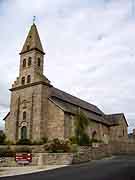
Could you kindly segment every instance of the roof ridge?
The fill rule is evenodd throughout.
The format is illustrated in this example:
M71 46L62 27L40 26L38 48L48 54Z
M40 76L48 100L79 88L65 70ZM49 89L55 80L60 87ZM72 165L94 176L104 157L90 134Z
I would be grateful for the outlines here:
M114 113L112 114L105 114L105 116L109 116L116 115L124 115L124 113Z
M77 97L78 96L75 96L64 91L54 87L54 88L58 90L71 96L74 98L76 98L80 100L93 106L97 107L97 106L86 101Z
M104 114L97 106L86 101L81 99L66 92L54 87L52 87L52 94L49 96L55 96L61 98L59 99L64 99L65 101L65 98L67 102L71 102L73 104L78 105L78 106L88 110L90 110L90 105L91 107L91 111L92 111L98 114ZM87 109L86 107L87 105Z

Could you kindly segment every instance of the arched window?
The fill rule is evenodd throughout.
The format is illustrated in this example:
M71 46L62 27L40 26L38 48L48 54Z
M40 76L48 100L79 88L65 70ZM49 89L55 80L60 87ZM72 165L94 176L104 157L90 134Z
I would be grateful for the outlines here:
M21 82L23 86L25 83L25 77L22 77Z
M23 115L23 120L26 120L26 112L24 110Z
M27 127L25 126L24 125L21 129L21 138L22 140L26 140L27 138Z
M28 59L28 66L31 66L31 62L32 58L30 56Z
M41 64L41 61L39 57L38 59L38 64L39 68Z
M23 68L27 67L26 66L26 59L23 59Z
M29 74L27 77L27 83L30 83L31 81L31 76Z

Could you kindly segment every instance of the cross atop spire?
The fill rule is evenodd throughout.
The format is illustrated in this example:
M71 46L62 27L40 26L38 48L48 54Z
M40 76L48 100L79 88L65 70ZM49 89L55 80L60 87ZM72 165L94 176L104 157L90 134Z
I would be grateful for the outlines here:
M45 54L42 46L40 38L38 32L37 28L34 22L35 22L35 15L33 18L33 23L31 27L27 37L25 41L24 45L20 54L23 54L32 50L36 50L41 52L41 53Z
M36 16L33 16L33 24L35 24L36 18Z

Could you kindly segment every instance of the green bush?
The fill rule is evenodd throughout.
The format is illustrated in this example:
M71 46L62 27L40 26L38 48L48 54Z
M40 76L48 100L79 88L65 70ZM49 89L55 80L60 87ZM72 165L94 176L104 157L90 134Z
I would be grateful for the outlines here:
M81 146L90 145L90 140L89 136L85 133L80 134L82 135L75 137L77 136L74 136L69 139L71 143L72 144L76 144Z
M78 152L78 145L76 144L71 144L71 148L70 146L71 150L71 152L75 153Z
M61 140L57 139L55 139L49 142L49 143L45 145L45 150L51 153L58 153L71 152L71 149L68 141Z
M11 141L7 140L5 142L6 145L15 145L15 143Z
M46 144L48 142L48 138L47 137L43 137L41 141L44 143L42 144Z
M2 145L6 144L6 135L4 133L0 133L0 145Z
M84 133L79 137L77 139L77 144L81 146L85 146L90 145L90 140L88 135Z
M11 150L8 146L8 148L0 148L0 157L15 157L15 151Z
M16 153L31 153L32 152L31 148L27 147L16 147Z
M43 141L34 141L30 144L33 145L40 145L44 144Z
M35 145L42 145L47 143L48 139L48 138L45 137L43 138L39 141L34 141L30 144Z
M90 140L88 134L87 136L86 130L89 124L89 120L85 114L83 114L85 113L80 111L76 114L75 127L75 137L69 140L72 140L70 141L77 144L81 146L88 145L90 144Z
M71 144L79 144L77 142L77 138L74 136L73 136L69 138Z
M15 144L20 145L31 145L31 141L28 139L21 139Z
M95 143L103 143L103 141L95 139L91 139L90 142L90 144Z

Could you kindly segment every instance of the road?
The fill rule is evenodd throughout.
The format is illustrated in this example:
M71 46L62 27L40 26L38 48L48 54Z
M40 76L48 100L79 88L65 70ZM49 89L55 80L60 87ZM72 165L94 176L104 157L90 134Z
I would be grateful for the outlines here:
M34 180L135 180L135 156L125 156L121 157L116 157L112 159L96 161L82 164L69 166L70 167L64 167L62 168L49 171L47 171L35 173L25 175L21 175L9 177L1 177L0 180L2 179L3 180Z

